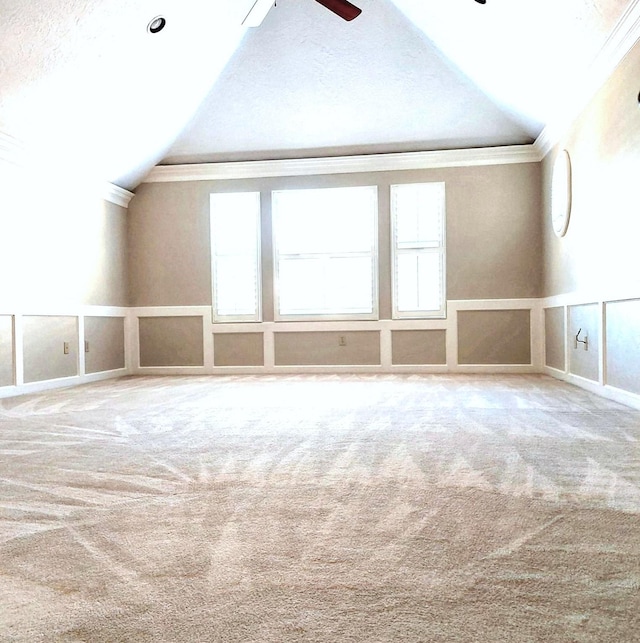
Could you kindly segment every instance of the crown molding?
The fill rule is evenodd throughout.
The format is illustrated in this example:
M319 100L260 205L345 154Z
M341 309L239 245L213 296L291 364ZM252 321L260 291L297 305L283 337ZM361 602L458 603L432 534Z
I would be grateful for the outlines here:
M298 176L429 169L538 162L542 157L532 144L500 147L439 151L383 154L337 157L258 161L156 166L145 179L145 183L262 178L268 178L284 176Z
M640 39L640 0L632 0L611 32L590 67L584 83L576 89L574 95L570 96L564 109L557 114L546 126L536 140L534 144L543 158L566 136L572 124L596 93L604 84L624 58Z
M104 191L103 198L107 201L123 208L128 208L130 201L135 195L133 193L114 184L106 183L104 186Z

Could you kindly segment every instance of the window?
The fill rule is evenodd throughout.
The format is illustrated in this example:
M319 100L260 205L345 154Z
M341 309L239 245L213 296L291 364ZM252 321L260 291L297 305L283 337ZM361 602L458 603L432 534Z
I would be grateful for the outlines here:
M397 184L391 186L392 254L393 278L393 318L444 317L446 312L445 285L445 183Z
M260 192L243 192L241 193L219 193L210 195L210 210L212 262L213 322L236 321L261 321L260 292Z
M276 319L289 319L301 316L314 317L373 319L377 318L377 187L354 187L279 191L273 192L273 221L276 309Z

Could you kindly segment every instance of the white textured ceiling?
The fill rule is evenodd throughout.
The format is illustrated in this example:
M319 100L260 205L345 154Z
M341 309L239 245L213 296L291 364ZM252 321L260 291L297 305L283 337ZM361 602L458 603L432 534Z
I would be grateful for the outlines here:
M0 130L22 142L30 154L76 174L78 170L132 189L156 163L254 159L477 147L531 142L575 91L621 16L636 0L488 0L485 6L470 0L355 0L364 12L350 24L344 22L312 0L279 0L261 27L247 31L239 25L254 0L0 0ZM145 31L148 21L158 13L167 17L167 29L153 37Z

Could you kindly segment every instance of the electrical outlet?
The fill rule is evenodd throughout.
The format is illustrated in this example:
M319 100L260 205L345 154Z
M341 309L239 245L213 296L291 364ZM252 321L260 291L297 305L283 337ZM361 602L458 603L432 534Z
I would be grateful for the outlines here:
M339 339L339 346L346 346L346 337L344 336L340 336Z
M89 353L89 341L85 339L84 346L85 353Z
M70 351L70 343L68 342L64 342L63 345L63 351L65 355L68 355Z

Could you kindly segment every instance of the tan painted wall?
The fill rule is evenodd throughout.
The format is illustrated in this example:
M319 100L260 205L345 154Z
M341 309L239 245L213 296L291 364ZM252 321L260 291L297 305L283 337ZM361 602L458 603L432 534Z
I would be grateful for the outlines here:
M9 307L22 306L44 308L51 306L86 304L124 306L128 305L128 280L126 272L127 216L124 208L111 204L80 186L49 184L44 180L35 181L33 175L0 163L0 264L0 302Z
M606 310L606 335L607 341L606 364L607 382L612 386L640 394L640 300L607 303Z
M175 366L202 366L204 362L203 331L202 317L177 316L173 317L139 317L140 359L140 365L144 367Z
M584 294L584 304L600 299L640 298L640 218L638 214L640 187L638 172L640 165L640 108L638 101L640 70L640 42L638 42L595 96L574 124L566 137L543 161L544 202L543 207L543 295L550 296L568 293ZM637 336L638 322L633 305L607 304L607 318L605 364L606 383L637 394L640 378L640 352L632 343ZM570 326L567 330L570 372L595 381L599 375L597 338L601 328L596 307L583 306L570 309ZM550 224L550 186L553 162L562 148L569 150L572 163L572 211L567 235L559 239L553 234ZM588 326L590 337L589 351L573 348L573 337L581 325Z
M637 177L640 166L640 108L638 104L640 69L640 41L623 61L576 122L565 140L545 158L543 163L544 205L544 260L543 283L544 297L583 290L626 288L640 293L640 272L638 261L640 249L640 218L637 213L640 200L640 182ZM549 222L550 196L550 180L553 161L561 148L566 148L572 157L573 201L571 218L566 236L558 240L553 233Z
M11 386L14 382L13 351L13 320L12 316L4 315L0 317L0 386Z
M24 354L24 382L35 382L73 376L78 375L78 322L76 317L60 316L25 316L23 320ZM64 345L65 341L69 346L69 354L64 354Z
M379 185L380 318L389 318L391 313L389 230L389 186L396 182L445 181L447 188L447 299L519 298L540 296L542 247L540 226L541 184L540 165L535 163L466 168L343 175L224 181L208 181L144 184L139 187L129 209L130 289L132 306L211 305L209 233L209 194L214 191L260 190L263 194L264 320L272 319L272 275L268 196L271 190L292 188Z
M214 366L260 366L264 365L264 337L262 333L232 333L228 334L220 333L214 333Z
M530 312L526 310L496 310L494 311L459 311L458 316L458 359L460 364L480 365L491 364L531 364L530 329Z
M397 365L415 365L446 364L446 330L402 330L400 331L392 331L392 364Z
M50 311L57 314L67 308L76 309L78 305L128 306L127 245L127 210L102 199L104 185L84 182L82 178L56 173L55 168L44 177L36 175L32 168L26 169L0 161L0 304L4 312L20 314L27 310L46 315ZM77 337L77 320L73 319L71 328L68 317L42 317L25 318L24 353L25 382L32 382L78 374ZM62 355L63 336L71 342L71 355ZM0 385L6 385L6 374L1 374ZM0 331L0 345L5 345L4 333ZM5 358L0 355L3 365L0 370L4 372Z
M125 368L125 351L124 318L110 317L86 317L84 321L85 333L84 337L89 349L85 354L85 373L94 373Z
M374 331L329 332L281 332L275 334L275 365L380 365L380 344L379 333ZM343 337L344 343L340 344Z

